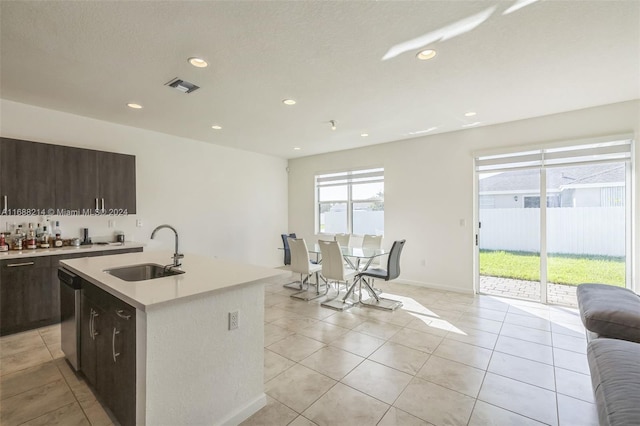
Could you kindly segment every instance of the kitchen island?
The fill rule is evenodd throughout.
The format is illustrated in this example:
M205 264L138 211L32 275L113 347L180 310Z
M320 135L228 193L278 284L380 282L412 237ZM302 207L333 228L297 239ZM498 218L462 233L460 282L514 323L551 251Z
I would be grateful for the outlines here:
M282 271L235 262L192 255L184 256L182 268L184 274L133 282L123 280L109 274L105 270L148 263L164 265L171 263L171 254L164 251L62 261L61 265L85 280L88 293L105 292L130 306L134 313L135 330L135 359L135 424L237 424L264 406L266 402L263 385L264 298L263 285L268 279L281 275ZM110 339L108 349L115 363L126 357L126 347L116 347L119 332L114 325L112 337L110 328L99 330ZM81 322L81 339L87 340L86 333L97 336L97 315L92 308L90 318L83 316ZM238 312L238 328L230 329L230 313ZM123 310L117 314L124 318Z

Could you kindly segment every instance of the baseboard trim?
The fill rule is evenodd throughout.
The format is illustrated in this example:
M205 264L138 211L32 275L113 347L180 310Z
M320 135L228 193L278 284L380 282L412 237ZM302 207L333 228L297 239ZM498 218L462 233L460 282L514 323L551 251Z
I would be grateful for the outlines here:
M242 408L231 414L224 419L223 419L217 424L225 426L233 426L237 425L241 423L250 417L265 406L266 406L266 396L263 392L262 394L246 405Z
M445 285L433 283L427 283L418 281L406 280L402 279L398 279L393 281L393 282L401 284L405 284L414 286L418 287L429 288L446 291L465 294L474 294L473 289L467 289L447 286Z

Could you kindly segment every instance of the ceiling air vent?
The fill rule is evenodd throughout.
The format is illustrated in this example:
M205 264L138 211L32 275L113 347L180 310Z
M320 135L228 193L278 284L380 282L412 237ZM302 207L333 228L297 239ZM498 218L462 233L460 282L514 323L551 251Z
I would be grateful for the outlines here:
M183 93L190 93L200 88L198 86L189 82L182 80L178 78L175 78L164 85L166 85L175 89Z

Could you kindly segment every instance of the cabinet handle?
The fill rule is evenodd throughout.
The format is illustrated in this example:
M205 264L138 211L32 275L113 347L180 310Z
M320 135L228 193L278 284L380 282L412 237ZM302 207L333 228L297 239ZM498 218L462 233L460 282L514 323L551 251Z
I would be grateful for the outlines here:
M95 330L95 318L99 316L99 315L95 310L93 313L92 333L92 337L95 341L95 336L99 336L99 332Z
M123 310L116 310L116 314L121 318L128 320L131 318L131 315L125 315Z
M34 265L34 262L23 262L25 263L8 264L5 266L10 267L16 267L27 266Z
M8 207L8 199L6 195L4 195L3 198L4 203L3 204L3 213L7 213Z
M104 202L104 198L102 198L101 201L101 207L103 214L105 211Z
M90 310L89 327L89 333L92 340L95 340L94 332L93 331L93 325L94 313L93 309Z
M95 198L95 210L97 211L99 210L98 199L99 198Z
M112 339L112 352L114 364L117 360L116 357L117 357L121 354L115 352L115 341L116 335L120 333L114 326L113 330Z

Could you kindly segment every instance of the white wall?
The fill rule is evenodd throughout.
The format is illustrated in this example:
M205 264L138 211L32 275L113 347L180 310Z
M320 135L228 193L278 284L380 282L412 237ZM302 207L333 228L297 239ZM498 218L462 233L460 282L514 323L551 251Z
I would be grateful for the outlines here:
M107 217L53 217L60 220L64 236L77 236L82 227L90 227L90 236L112 238L115 230L123 230L128 240L148 243L147 249L173 249L173 234L168 230L160 231L155 241L148 238L155 226L165 223L171 224L179 230L181 251L232 259L268 266L279 266L282 262L282 255L277 249L281 244L279 234L287 230L287 187L286 160L131 127L111 123L0 99L0 135L6 137L136 155L137 174L137 215L113 218L116 222L115 228L109 228ZM6 222L40 222L43 217L1 217L0 229L4 230ZM141 228L136 228L136 218L144 221ZM59 167L73 167L73 164L60 164Z
M289 187L289 230L309 240L314 240L314 174L355 168L384 166L385 170L385 246L389 246L394 239L408 239L402 256L402 281L466 292L472 291L474 272L474 247L473 152L480 150L536 144L624 133L635 132L636 138L640 131L640 100L626 102L508 123L400 141L368 147L290 160ZM640 196L640 179L634 171L634 188L636 201ZM639 232L634 232L634 244L640 248ZM636 149L636 164L640 164L640 150ZM634 228L637 229L639 218L634 214Z

